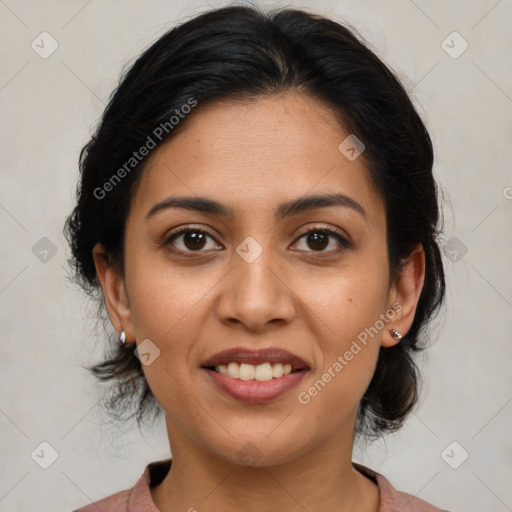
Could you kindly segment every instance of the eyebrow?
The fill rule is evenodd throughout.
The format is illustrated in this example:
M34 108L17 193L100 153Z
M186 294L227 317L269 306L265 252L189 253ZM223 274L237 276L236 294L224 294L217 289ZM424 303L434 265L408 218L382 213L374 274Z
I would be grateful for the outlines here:
M311 210L324 207L339 206L349 208L359 213L366 219L367 215L363 207L356 201L348 196L338 193L333 194L311 195L302 197L282 203L275 208L274 213L275 220L281 220L287 217ZM223 216L232 218L234 215L234 210L221 203L207 197L201 196L189 196L175 197L171 196L153 206L146 215L146 220L150 218L158 212L171 208L180 208Z

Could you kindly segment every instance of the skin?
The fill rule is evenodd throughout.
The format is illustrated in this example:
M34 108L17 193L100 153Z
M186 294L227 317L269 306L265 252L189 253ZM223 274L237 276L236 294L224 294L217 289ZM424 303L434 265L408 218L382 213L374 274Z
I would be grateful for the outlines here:
M399 279L390 280L386 244L386 220L383 200L374 190L362 156L351 162L337 148L348 134L329 107L302 93L288 92L245 103L217 103L197 108L175 136L152 153L132 201L126 227L124 276L111 263L100 244L93 249L94 259L113 327L126 332L128 343L151 339L161 354L143 370L152 390L164 410L173 459L171 471L150 493L160 511L243 511L378 511L379 501L378 487L351 466L357 406L373 375L380 347L388 347L397 343L389 331L394 328L405 335L412 323L424 278L424 253L420 245L413 250ZM285 348L306 360L311 368L298 387L271 402L256 404L241 402L221 393L201 368L201 362L222 350L235 347L270 347ZM397 300L403 308L306 406L297 401L298 393L311 387L364 330L374 324ZM337 192L348 196L361 205L366 215L346 206L328 206L304 212L276 221L273 211L280 203L309 195ZM170 196L206 196L234 209L233 217L176 208L163 209L146 220L146 214L154 205ZM186 245L183 235L165 244L171 233L190 224L210 230L215 238L205 237L203 245ZM303 233L316 227L337 229L352 245L346 249L331 234L323 246ZM262 249L261 255L249 264L235 250L250 235ZM258 459L254 466L239 457L249 442L257 448Z

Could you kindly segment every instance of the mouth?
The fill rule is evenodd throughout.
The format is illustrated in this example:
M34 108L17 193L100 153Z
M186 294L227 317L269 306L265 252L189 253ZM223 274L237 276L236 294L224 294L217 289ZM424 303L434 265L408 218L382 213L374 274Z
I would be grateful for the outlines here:
M278 378L288 374L310 369L305 360L298 356L290 352L283 349L269 347L264 349L256 350L241 348L236 348L223 351L218 353L204 361L201 366L206 369L225 375L243 380L250 380L254 379L262 381Z
M201 368L205 370L210 379L219 389L232 398L250 403L271 401L276 399L297 385L311 368L302 358L282 349L272 348L263 349L256 351L248 349L237 348L220 352L203 362Z

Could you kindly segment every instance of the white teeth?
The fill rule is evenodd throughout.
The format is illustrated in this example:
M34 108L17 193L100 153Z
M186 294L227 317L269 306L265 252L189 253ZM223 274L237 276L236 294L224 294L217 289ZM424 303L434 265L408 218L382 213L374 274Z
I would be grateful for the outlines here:
M283 366L281 363L277 363L273 365L272 366L272 377L278 378L279 377L283 376L284 372Z
M255 368L253 365L241 363L239 367L239 379L242 380L253 380L255 377Z
M273 372L272 365L269 363L265 363L260 365L256 366L255 371L255 379L259 381L264 381L271 380L273 377Z
M214 368L217 372L233 378L237 378L241 380L252 380L265 381L280 377L291 373L292 369L291 364L271 363L267 362L259 365L253 365L244 363L240 364L236 362L231 362L227 365L219 365Z
M234 362L230 362L227 366L226 370L226 374L231 377L235 378L239 378L239 374L240 366L238 363Z

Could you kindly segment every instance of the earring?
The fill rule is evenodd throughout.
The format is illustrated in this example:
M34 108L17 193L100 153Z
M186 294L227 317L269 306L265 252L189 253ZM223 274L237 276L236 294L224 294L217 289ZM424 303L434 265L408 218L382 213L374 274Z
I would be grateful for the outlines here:
M126 340L126 334L124 330L122 330L120 334L119 340L121 344L124 344Z
M391 331L390 332L394 339L398 341L401 341L403 337L402 336L399 331L398 331L395 329L391 329Z

